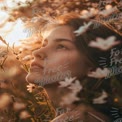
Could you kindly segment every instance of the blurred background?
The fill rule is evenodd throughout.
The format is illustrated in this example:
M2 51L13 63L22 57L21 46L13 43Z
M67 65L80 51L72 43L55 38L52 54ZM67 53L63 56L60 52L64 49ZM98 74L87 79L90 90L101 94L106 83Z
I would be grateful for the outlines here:
M32 51L40 47L41 45L41 38L39 34L39 29L38 29L40 22L43 22L43 18L48 20L50 18L54 18L60 15L73 12L77 13L83 18L90 18L107 23L111 28L115 29L118 33L122 34L122 1L118 0L79 0L0 0L0 122L13 122L36 121L36 114L29 110L27 106L29 103L30 107L34 101L33 95L29 93L26 89L26 85L28 84L25 80L25 75L26 77L29 67L29 62L33 59L32 55ZM121 100L122 101L119 97L114 100L118 105ZM44 107L48 112L52 111L46 108L46 102ZM41 116L42 120L38 120L44 122L43 120L44 116ZM41 109L42 114L43 110ZM50 115L55 113L51 113ZM53 118L53 114L51 117ZM36 105L39 106L40 104ZM117 85L119 88L118 84Z

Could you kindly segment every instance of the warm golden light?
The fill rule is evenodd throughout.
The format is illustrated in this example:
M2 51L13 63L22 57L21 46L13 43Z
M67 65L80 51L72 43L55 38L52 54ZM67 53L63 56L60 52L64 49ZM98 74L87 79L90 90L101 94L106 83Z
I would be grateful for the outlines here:
M18 19L14 22L7 22L2 26L4 27L0 28L0 35L5 41L6 39L7 44L8 42L11 47L13 44L16 46L22 45L21 44L20 40L23 40L27 38L28 32L26 32L24 31L25 27L24 26L24 22L20 19ZM4 17L5 16L1 16L0 14L0 18L3 19ZM0 41L0 45L3 45L2 41L1 43Z

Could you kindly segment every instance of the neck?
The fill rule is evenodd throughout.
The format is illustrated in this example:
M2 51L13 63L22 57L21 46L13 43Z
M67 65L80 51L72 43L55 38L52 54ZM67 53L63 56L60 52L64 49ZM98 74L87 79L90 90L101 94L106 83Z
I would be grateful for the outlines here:
M70 93L70 90L69 90L65 88L60 88L58 83L52 83L54 84L45 85L44 87L48 94L50 99L51 99L52 102L54 107L56 108L60 107L65 109L70 108L68 109L73 109L75 106L73 104L67 105L63 105L61 104L62 100L63 97L69 93Z

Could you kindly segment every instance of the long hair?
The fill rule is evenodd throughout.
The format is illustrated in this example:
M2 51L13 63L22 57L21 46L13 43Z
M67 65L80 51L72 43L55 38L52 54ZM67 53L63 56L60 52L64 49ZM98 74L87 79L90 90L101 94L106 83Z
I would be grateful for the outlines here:
M75 44L78 50L87 57L94 70L98 67L100 67L102 70L104 67L104 65L100 65L102 64L99 62L101 57L103 57L106 61L106 66L109 67L110 65L110 60L111 50L112 48L121 49L122 45L122 35L114 29L114 30L107 25L96 20L90 19L83 19L78 16L79 15L73 14L68 14L66 15L61 16L57 18L56 19L56 24L53 23L50 27L49 29L54 27L57 26L67 25L71 27L75 31L77 30L86 23L92 22L88 29L81 34L77 36L75 36ZM87 77L87 81L88 80L85 84L86 89L90 89L91 91L90 95L88 96L92 97L94 96L92 93L92 91L100 91L104 90L111 94L111 95L112 96L111 77L107 79L103 79L91 78ZM117 39L114 41L118 42L119 40L120 44L108 49L109 50L103 50L89 46L89 45L91 41L95 41L98 37L104 39L106 39L112 36L113 36ZM109 111L108 113L108 109L110 110L111 105L112 106L113 99L112 97L110 98L108 103L106 103L107 107L106 108L104 107L103 109L103 105L94 105L95 108L105 114L110 115ZM116 75L117 79L121 79L120 77L121 73L120 75ZM78 96L82 97L82 94L80 93L79 92ZM120 58L122 57L122 53L119 57ZM93 27L96 25L98 25L98 27ZM48 29L49 26L48 25L46 29ZM78 102L76 102L74 103L77 104L78 104ZM83 101L81 101L79 102L80 103ZM112 64L111 68L113 66ZM120 66L118 65L117 65L118 67ZM84 92L83 90L82 93ZM81 82L82 84L82 81Z

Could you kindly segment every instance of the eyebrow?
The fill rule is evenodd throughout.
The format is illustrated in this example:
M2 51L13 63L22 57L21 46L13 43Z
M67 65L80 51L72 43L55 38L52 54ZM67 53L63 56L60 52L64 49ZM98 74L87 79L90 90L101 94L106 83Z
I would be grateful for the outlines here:
M69 39L64 38L61 38L53 40L56 42L60 42L64 41L73 43L73 41Z
M52 41L59 43L60 42L70 42L71 44L75 44L74 43L72 40L64 38L59 38ZM43 42L42 46L46 44L47 41L48 43L48 39L47 38L43 40Z
M55 39L54 42L63 42L64 41L73 43L73 41L69 39L63 38L57 38L59 39ZM44 42L49 40L47 39L45 39Z

